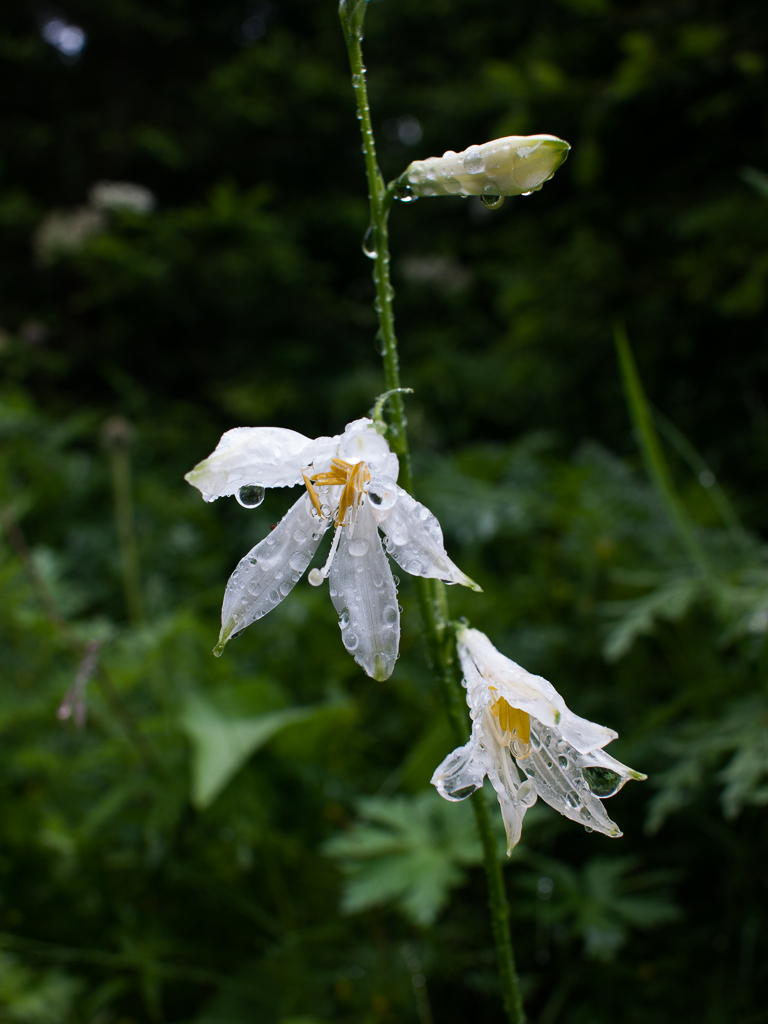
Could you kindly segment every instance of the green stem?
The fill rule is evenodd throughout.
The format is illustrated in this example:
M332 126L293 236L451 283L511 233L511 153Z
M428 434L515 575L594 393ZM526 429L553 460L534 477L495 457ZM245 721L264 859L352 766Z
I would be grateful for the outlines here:
M392 414L388 436L391 448L402 458L402 481L406 490L412 491L412 471L406 431L407 424L403 396L398 390L401 386L393 304L394 290L391 285L388 225L389 214L394 194L393 189L386 187L378 165L366 81L366 71L363 61L361 39L352 27L346 4L342 2L340 12L352 74L352 82L363 141L363 148L369 192L370 220L369 250L375 252L373 273L376 295L374 306L377 312L386 390L395 392L391 397Z
M388 228L388 218L394 195L394 186L385 186L377 160L361 45L365 0L342 0L339 10L348 52L358 116L361 125L370 207L370 227L367 239L369 252L375 253L373 275L376 292L375 309L377 313L386 386L391 404L388 438L392 449L401 459L401 484L412 494L413 485L404 402L401 386L393 304L394 291L391 285ZM455 660L455 637L450 618L445 587L441 581L415 577L414 581L424 628L430 666L442 688L452 725L459 744L467 740L467 712ZM509 909L500 862L484 796L481 790L472 798L478 829L483 847L493 931L505 1010L510 1024L524 1024L525 1019L509 926Z
M115 522L117 531L123 589L130 621L134 625L141 625L145 617L140 575L138 553L134 528L130 452L127 446L112 446L109 452L112 478Z

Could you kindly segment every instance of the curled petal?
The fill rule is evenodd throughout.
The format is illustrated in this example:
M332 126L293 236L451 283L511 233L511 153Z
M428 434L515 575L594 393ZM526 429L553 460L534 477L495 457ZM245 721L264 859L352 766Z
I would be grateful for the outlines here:
M199 489L207 502L222 496L234 495L242 486L255 485L266 487L293 486L302 482L302 473L309 466L317 464L323 469L337 450L339 437L312 440L297 432L288 429L269 427L238 427L225 433L211 456L199 463L184 479Z
M374 513L381 529L387 537L387 551L403 569L413 575L439 579L447 583L457 583L481 592L480 587L460 570L450 559L445 551L442 530L436 517L423 505L417 501L403 489L398 486L396 503L386 512Z
M481 787L486 773L486 768L477 741L473 739L463 746L452 751L435 770L430 783L435 786L439 793L444 799L455 802L464 800Z
M309 564L328 525L327 520L320 520L313 513L313 507L307 494L303 493L277 526L238 563L227 584L222 609L222 630L214 653L220 655L229 639L254 621L263 617L289 594Z
M592 829L613 837L622 836L619 827L608 817L601 800L614 793L629 777L644 778L600 751L598 755L581 753L560 736L558 731L531 719L531 752L525 759L517 758L518 765L535 785L538 795L561 814ZM598 798L588 782L589 767L599 760L609 761L624 770L624 778Z
M338 550L333 560L329 577L330 596L337 611L344 645L368 675L377 680L387 679L393 671L399 648L400 616L395 585L387 559L383 551L369 501L365 500L358 509L354 526L341 527Z
M576 749L584 753L603 747L618 735L615 731L577 716L568 709L562 697L546 679L532 674L499 652L485 635L478 630L465 628L458 635L458 651L468 684L468 699L474 711L478 702L486 703L503 696L512 707L520 709L547 726L556 727L559 734ZM488 688L492 688L492 694L487 693Z

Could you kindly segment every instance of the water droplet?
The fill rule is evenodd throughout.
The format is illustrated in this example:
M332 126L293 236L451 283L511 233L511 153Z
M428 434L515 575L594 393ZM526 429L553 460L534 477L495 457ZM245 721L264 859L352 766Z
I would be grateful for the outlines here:
M275 572L274 577L275 580L280 580L284 577L282 576L284 575L282 571L279 570Z
M302 530L298 529L293 534L294 540L298 543L303 543L306 539L306 534Z
M368 552L370 546L368 541L363 538L355 538L349 541L348 548L349 554L356 558L364 555Z
M450 175L445 178L443 185L446 191L451 194L455 194L461 191L462 187L461 182L454 176Z
M342 640L346 649L349 651L354 651L358 646L358 638L354 633L348 632L342 633Z
M479 147L475 145L468 148L464 157L464 167L467 173L472 174L481 173L485 168L485 162Z
M585 830L587 833L591 833L595 830L591 827L587 825L585 825Z
M395 197L400 201L406 203L415 201L419 196L414 195L412 188L409 185L403 184L396 186Z
M309 555L302 551L296 551L291 556L288 563L290 567L298 573L303 573L309 563L310 559Z
M362 250L365 256L371 259L376 259L378 255L375 242L375 229L373 225L370 225L367 230L362 242Z
M588 821L592 820L592 815L590 811L589 811L587 807L582 807L580 811L580 816L583 820Z
M382 612L382 620L386 626L393 626L397 623L399 614L398 608L393 605L387 605Z
M529 196L532 194L532 190L530 191L521 193L522 196Z
M561 754L558 758L558 762L560 766L564 769L568 767L569 763L568 758Z
M388 534L392 542L396 546L401 546L406 544L409 539L409 532L403 523L393 523L388 530Z
M553 767L553 763L551 760L547 760L546 765L547 768L550 769Z
M283 597L287 596L290 592L293 586L293 582L287 580L281 584L279 589Z
M484 194L480 198L484 206L489 209L497 209L504 203L504 196L500 195Z
M607 798L615 794L622 785L622 776L612 770L598 766L588 766L583 769L583 774L586 779L590 789L594 795L601 799Z
M481 787L474 785L469 785L456 790L449 790L446 786L446 791L453 800L459 801L467 798L477 791Z
M243 507L251 509L257 507L263 502L265 495L265 488L259 485L245 485L238 490L236 495L236 499Z
M340 614L338 622L340 629L345 630L349 625L350 619L349 614L347 609L344 609Z
M512 742L512 749L515 756L519 758L524 759L530 755L531 747L530 743L525 743L517 739Z
M570 805L574 809L579 806L580 800L576 793L573 792L569 792L566 797L566 803Z
M367 493L372 504L379 510L384 511L392 508L398 500L397 483L389 478L375 478L369 483Z
M280 596L277 590L274 589L269 591L268 596L269 601L273 604L278 604L280 601Z
M324 578L321 570L317 568L313 568L308 575L308 582L315 587L322 585Z

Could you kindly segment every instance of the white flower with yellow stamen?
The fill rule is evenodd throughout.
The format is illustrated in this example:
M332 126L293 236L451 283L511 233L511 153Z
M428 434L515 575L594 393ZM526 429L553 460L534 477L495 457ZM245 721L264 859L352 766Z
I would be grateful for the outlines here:
M540 676L535 676L500 653L482 632L465 627L456 635L472 723L471 740L447 756L430 780L444 798L455 801L465 799L482 786L487 775L498 797L508 841L508 855L519 840L525 811L536 802L537 795L566 817L614 838L623 834L606 813L601 801L617 792L628 779L646 779L605 753L602 748L618 736L614 731L573 714L552 685Z
M306 489L277 526L239 562L227 585L222 610L222 630L214 653L221 654L227 642L252 622L263 617L286 597L305 572L331 522L336 529L325 568L310 571L309 582L318 586L328 577L331 598L339 616L343 644L369 676L382 681L391 675L398 654L400 627L396 587L379 535L379 529L386 537L386 550L406 572L479 589L450 559L445 552L441 528L435 516L397 484L399 461L370 419L364 418L348 424L342 436L311 439L289 429L266 427L232 429L224 434L213 454L184 477L209 501L233 494L243 506L254 508L262 502L265 488L304 484Z

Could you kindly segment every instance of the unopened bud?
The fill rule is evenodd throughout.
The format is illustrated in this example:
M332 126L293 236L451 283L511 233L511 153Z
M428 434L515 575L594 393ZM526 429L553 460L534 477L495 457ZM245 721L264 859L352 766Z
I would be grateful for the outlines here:
M511 136L472 146L460 153L449 151L440 156L412 162L398 181L402 187L407 186L414 197L451 195L468 196L513 196L538 191L566 159L570 146L565 140L549 135Z

